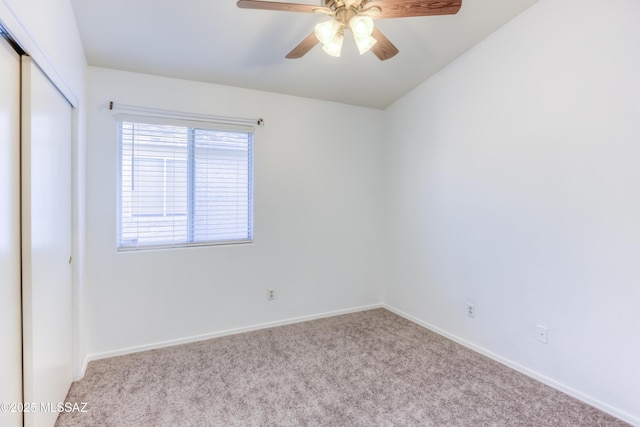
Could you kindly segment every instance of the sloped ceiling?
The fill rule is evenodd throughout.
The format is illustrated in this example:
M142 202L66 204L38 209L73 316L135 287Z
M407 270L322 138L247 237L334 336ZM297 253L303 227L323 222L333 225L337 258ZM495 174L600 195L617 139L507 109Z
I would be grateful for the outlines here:
M401 53L386 61L380 61L371 52L360 56L351 38L346 35L342 57L334 58L324 53L319 45L301 59L285 60L285 55L312 31L315 25L328 18L312 14L261 10L238 9L234 0L71 0L89 65L253 89L376 108L385 108L511 19L532 5L537 0L463 0L461 11L457 15L379 20L375 24L399 49ZM319 1L302 0L297 3L323 4Z

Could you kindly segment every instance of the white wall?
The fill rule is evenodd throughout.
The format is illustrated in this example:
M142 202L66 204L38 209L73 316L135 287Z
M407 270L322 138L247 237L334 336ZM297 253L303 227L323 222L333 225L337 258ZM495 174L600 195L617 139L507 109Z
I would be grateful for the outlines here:
M616 0L604 4L594 0L542 0L388 109L386 130L389 162L391 273L385 299L390 306L456 338L519 367L640 425L640 372L638 368L640 311L636 308L640 297L640 106L640 25L640 1ZM549 327L547 346L536 341L537 324ZM466 316L466 302L475 303L476 316L472 319Z
M89 67L89 116L87 226L87 273L91 295L90 354L94 357L239 328L380 303L380 291L384 278L380 253L383 198L381 194L382 166L381 111L234 88ZM266 124L256 131L254 180L255 224L255 242L251 244L119 253L116 249L116 123L106 106L112 100L118 103L206 114L242 117L264 118ZM277 300L267 301L266 289L277 289Z
M20 44L49 77L70 100L75 105L84 95L85 66L86 62L70 0L0 0L0 19Z
M12 35L74 106L73 147L74 222L73 226L74 254L74 361L76 378L82 374L82 364L86 350L86 332L82 329L86 323L82 309L84 305L84 231L85 217L84 213L85 175L85 124L86 120L84 107L86 62L73 11L69 0L0 0L0 20Z

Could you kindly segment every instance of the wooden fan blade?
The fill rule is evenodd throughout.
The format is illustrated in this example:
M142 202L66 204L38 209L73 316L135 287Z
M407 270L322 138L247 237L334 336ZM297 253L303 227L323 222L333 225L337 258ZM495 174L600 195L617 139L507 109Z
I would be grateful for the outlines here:
M332 13L331 9L325 7L306 4L301 4L277 2L253 0L240 0L236 2L239 8L287 11L296 12L315 13L317 10L325 13Z
M287 59L293 59L300 58L310 51L315 45L319 43L314 31L308 36L290 52L286 56Z
M396 55L399 51L389 40L378 28L374 27L374 29L372 33L372 37L377 40L377 44L376 42L370 50L382 61L389 59Z
M389 18L427 16L455 14L461 9L462 0L370 0L366 6L377 7L381 9L381 14L377 17L378 19ZM366 11L368 7L363 8Z

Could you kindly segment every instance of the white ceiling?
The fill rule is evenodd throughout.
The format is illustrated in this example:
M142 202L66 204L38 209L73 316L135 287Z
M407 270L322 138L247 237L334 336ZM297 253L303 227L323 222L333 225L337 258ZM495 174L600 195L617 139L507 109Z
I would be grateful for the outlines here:
M376 20L376 25L401 51L395 57L383 62L370 53L360 56L351 38L346 34L342 58L329 57L318 45L301 59L289 60L284 56L312 31L316 23L327 20L326 16L280 11L238 9L234 0L71 0L89 65L247 88L377 108L385 108L538 0L462 0L462 8L457 15ZM291 0L298 3L323 4L321 0Z

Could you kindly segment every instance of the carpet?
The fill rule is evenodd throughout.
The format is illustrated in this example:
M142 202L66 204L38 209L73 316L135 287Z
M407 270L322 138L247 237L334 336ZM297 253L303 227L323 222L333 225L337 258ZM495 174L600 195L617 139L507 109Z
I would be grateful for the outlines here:
M72 384L66 402L86 403L86 410L60 413L56 426L345 426L627 426L624 422L417 325L384 309L360 312L90 362L84 379Z

